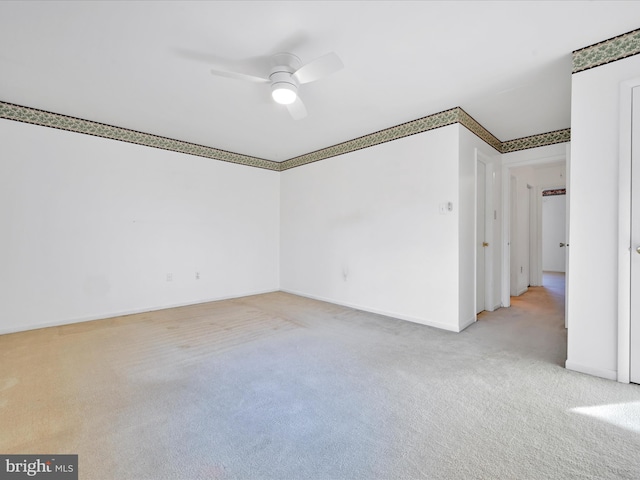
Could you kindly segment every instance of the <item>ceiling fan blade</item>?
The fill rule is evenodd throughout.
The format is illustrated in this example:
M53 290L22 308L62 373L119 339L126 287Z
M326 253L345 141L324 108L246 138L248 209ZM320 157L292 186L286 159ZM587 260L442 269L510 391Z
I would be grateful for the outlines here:
M299 120L305 118L307 115L307 110L304 104L298 96L293 103L286 105L289 112L294 120Z
M333 51L312 61L301 67L293 74L299 82L301 84L308 83L319 79L325 77L345 67L339 57Z
M214 75L234 79L248 81L256 83L269 83L270 79L266 78L259 77L252 75L238 72L226 71L212 69L211 72Z

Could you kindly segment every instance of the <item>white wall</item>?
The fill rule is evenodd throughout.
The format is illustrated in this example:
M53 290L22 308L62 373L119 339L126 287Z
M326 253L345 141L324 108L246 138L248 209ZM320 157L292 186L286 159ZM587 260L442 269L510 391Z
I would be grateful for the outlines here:
M616 379L617 370L618 199L618 170L620 135L620 82L640 76L640 56L638 55L572 75L572 150L570 184L571 193L570 202L571 213L570 226L568 320L568 351L567 368L608 378Z
M281 286L283 290L456 331L458 323L458 125L452 125L282 172L281 184ZM441 215L438 205L452 201L453 211Z
M566 233L566 195L556 195L554 196L547 196L542 198L542 267L544 271L561 272L565 272L566 256L567 247L559 247L560 242L566 243L565 233Z
M283 290L459 332L475 318L474 304L475 160L473 148L480 142L469 138L464 127L452 125L283 172L281 182L281 286ZM439 206L452 201L453 211L442 214Z
M566 187L566 163L548 166L534 167L536 184L540 187L545 189L562 188Z
M147 310L276 290L279 286L279 173L6 120L0 120L0 217L3 223L0 241L0 333L111 316L121 313ZM174 275L171 283L166 280L167 273Z

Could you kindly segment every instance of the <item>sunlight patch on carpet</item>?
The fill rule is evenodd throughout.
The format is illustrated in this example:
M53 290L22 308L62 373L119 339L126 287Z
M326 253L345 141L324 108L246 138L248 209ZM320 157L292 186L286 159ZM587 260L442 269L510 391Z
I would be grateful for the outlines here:
M573 408L571 411L580 414L588 416L636 433L640 433L640 401L638 402L612 404Z

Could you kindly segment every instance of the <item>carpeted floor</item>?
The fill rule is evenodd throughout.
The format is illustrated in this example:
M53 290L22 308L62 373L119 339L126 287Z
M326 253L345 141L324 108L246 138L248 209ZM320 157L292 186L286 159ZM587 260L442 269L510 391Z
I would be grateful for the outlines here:
M0 453L78 453L80 479L587 479L640 478L640 386L625 385L572 372L562 368L567 353L561 276L545 275L545 287L536 287L514 301L511 308L481 314L480 320L460 335L283 293L275 293L73 325L0 336Z

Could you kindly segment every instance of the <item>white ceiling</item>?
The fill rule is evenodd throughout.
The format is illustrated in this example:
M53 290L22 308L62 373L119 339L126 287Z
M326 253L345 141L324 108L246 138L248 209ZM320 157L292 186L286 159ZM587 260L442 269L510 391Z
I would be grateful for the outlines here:
M280 161L450 108L460 106L502 141L570 127L571 51L640 27L640 2L594 1L459 1L261 1L43 1L5 1L0 1L0 100L272 160ZM292 120L284 107L271 102L269 86L211 76L210 68L238 69L259 75L267 57L282 50L297 54L304 63L334 50L346 64L344 70L299 89L310 115L301 121Z

